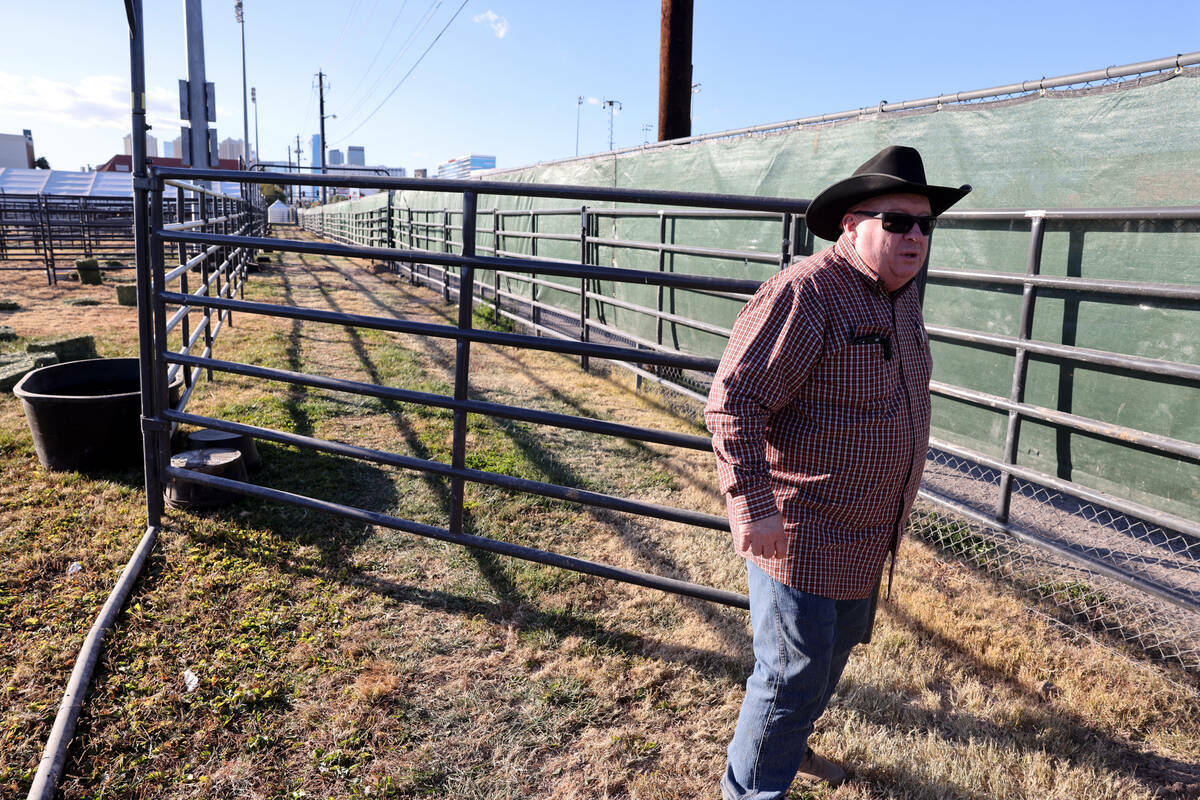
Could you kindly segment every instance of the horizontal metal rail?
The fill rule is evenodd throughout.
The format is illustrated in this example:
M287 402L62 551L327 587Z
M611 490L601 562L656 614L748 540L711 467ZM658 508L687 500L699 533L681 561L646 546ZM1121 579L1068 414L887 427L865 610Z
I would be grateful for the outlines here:
M953 283L978 283L995 286L1030 286L1043 289L1061 290L1077 294L1088 293L1155 299L1200 301L1200 285L1151 283L1063 277L1031 276L1014 273L930 269L927 274L930 281Z
M449 478L459 478L473 482L545 497L727 532L730 526L726 517L618 497L607 494L462 467L457 467L439 462L254 426L238 425L242 430L234 432L246 433L256 438L354 458L380 464L430 473ZM163 415L169 420L208 427L229 426L229 421L167 410Z
M752 294L762 282L751 280L606 267L582 266L577 262L557 261L529 261L481 256L465 256L416 250L412 251L243 236L168 231L161 234L163 240L204 244L237 245L255 249L273 248L293 252L388 261L416 261L444 266L465 266L493 270L522 271L650 285L659 285L681 288L737 290Z
M620 308L719 336L730 337L732 330L669 312L663 312L610 296L599 295L592 298L598 305L610 306ZM534 284L566 293L578 295L582 292L579 288L553 282L533 279L517 273L501 272L500 276L516 281ZM501 296L509 297L522 302L533 302L529 299L509 292L502 292ZM574 313L559 309L553 309L562 314ZM664 352L676 352L667 348L663 348ZM537 304L546 308L554 308L543 304ZM477 297L483 298L482 293L476 293Z
M1026 403L1016 402L998 396L937 381L930 381L930 390L933 394L997 410L1018 412L1022 417L1068 428L1079 433L1097 436L1122 444L1138 446L1145 449L1181 457L1200 463L1200 444L1185 441L1143 431Z
M930 337L954 342L972 344L1008 350L1024 349L1028 352L1081 364L1089 364L1157 377L1167 376L1200 382L1200 366L1158 359L1128 355L1072 346L1043 342L998 334L985 333L943 326L926 324L926 329Z
M293 384L334 391L340 391L390 400L477 414L594 433L637 441L682 447L704 451L712 451L710 437L653 429L576 416L474 400L457 400L448 396L356 381L187 355L167 353L164 357L167 362Z
M587 574L748 610L748 597L706 586L608 565L466 533L455 533L446 529L363 509L179 468L167 467L164 473L169 477L276 502L281 502L422 536L428 538Z
M214 170L157 167L153 170L162 178L188 177L198 180L216 180L232 182L272 183L286 185L337 186L344 185L385 190L404 190L445 193L469 193L479 195L513 196L606 201L692 207L733 209L751 211L804 213L809 200L763 197L759 196L629 189L551 184L524 184L508 182L440 179L433 185L428 179L361 177L348 181L344 176L320 175L297 176L280 173L249 173Z
M589 241L594 245L616 247L624 249L631 249L732 260L741 260L768 263L779 263L779 253L752 251L741 251L728 249L675 245L597 237L590 237Z
M412 334L547 351L619 361L629 361L705 371L714 371L719 360L704 357L661 353L620 347L566 341L555 342L539 337L476 329L460 329L452 326L404 321L393 318L341 313L293 306L284 306L216 297L203 297L163 291L161 298L167 303L239 310L263 315Z

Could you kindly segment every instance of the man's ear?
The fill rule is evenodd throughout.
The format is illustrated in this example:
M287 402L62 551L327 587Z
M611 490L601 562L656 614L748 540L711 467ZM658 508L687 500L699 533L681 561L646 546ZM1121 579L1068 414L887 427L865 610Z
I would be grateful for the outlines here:
M849 238L851 243L854 243L857 235L857 230L854 224L855 215L847 212L843 216L841 222L842 231L849 233Z

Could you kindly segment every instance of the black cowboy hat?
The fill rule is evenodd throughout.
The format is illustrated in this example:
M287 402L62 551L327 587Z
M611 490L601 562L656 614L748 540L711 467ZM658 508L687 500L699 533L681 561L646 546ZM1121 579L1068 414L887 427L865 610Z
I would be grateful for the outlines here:
M929 199L933 216L939 215L960 200L972 190L970 184L955 188L927 184L921 156L915 148L901 146L889 146L859 166L851 176L828 187L810 202L806 215L807 226L815 235L828 240L837 240L841 232L841 221L846 211L862 200L885 194L906 193L922 195Z

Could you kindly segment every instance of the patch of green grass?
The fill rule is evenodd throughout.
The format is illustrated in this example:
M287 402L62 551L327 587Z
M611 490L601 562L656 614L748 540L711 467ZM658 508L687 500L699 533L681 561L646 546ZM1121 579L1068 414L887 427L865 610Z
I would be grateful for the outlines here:
M101 305L101 301L90 298L67 298L63 300L64 305L75 306L96 306Z
M6 429L0 429L0 457L14 457L25 458L32 457L35 453L31 437L25 433Z
M264 395L250 400L218 404L207 412L210 416L237 421L245 424L285 431L295 431L296 419L286 398L273 395Z
M936 546L974 565L983 565L995 557L998 548L994 542L973 530L967 523L936 514L929 514L929 524L922 525L917 531L920 536Z
M539 681L536 690L541 701L549 706L572 708L573 707L594 707L596 699L584 682L577 677L565 676Z
M1058 602L1068 602L1074 605L1093 608L1105 605L1110 603L1110 598L1102 592L1087 584L1077 581L1056 581L1036 586L1034 590L1042 599Z
M534 597L552 594L580 586L587 583L587 576L580 573L527 561L513 561L506 566L514 587L527 597Z
M477 328L502 332L515 332L515 327L513 321L505 316L497 314L493 305L477 305L473 311L473 325Z

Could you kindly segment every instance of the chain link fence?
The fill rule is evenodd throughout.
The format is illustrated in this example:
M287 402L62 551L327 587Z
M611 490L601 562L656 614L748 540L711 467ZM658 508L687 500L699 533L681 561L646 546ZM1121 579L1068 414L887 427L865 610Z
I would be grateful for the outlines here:
M1034 611L1060 624L1131 651L1182 668L1200 687L1200 541L1020 479L1014 481L1010 525L989 524L979 517L990 516L1000 484L1001 473L934 449L927 461L921 498L909 523L910 533L951 557L1002 581L1031 600ZM954 513L955 505L975 514Z

